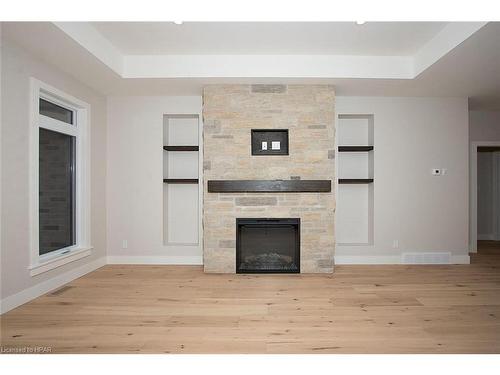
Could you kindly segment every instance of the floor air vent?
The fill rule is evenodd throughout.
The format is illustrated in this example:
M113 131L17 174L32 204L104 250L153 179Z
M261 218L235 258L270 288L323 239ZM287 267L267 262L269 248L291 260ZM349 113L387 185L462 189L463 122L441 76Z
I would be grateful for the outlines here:
M439 252L433 253L428 252L426 253L402 253L402 264L451 264L451 253L447 252Z

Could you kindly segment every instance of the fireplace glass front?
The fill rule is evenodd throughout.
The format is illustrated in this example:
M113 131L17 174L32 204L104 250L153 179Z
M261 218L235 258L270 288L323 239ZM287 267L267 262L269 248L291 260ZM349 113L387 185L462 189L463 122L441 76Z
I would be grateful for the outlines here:
M300 218L258 218L254 219L244 218L238 218L236 221L236 273L300 273Z

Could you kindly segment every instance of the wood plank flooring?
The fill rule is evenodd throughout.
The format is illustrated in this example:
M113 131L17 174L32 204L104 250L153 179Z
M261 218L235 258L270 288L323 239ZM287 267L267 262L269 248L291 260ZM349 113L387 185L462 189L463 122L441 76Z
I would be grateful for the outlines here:
M334 275L224 275L204 274L199 266L153 266L109 265L72 282L62 289L48 294L1 316L1 344L4 348L44 346L52 347L52 353L500 353L500 247L498 243L484 243L471 265L443 266L337 266Z

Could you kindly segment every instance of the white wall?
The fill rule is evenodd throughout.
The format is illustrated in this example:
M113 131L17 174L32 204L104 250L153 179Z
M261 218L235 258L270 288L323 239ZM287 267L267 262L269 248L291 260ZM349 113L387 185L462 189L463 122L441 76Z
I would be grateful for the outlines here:
M201 122L202 100L200 96L190 97L108 97L108 190L107 194L108 210L107 228L108 232L108 260L112 263L126 263L201 264L202 258L201 245L188 246L182 245L164 246L163 241L163 196L164 186L163 181L163 119L163 115L198 114ZM123 248L123 240L127 240L127 248Z
M467 201L468 191L468 123L467 100L459 98L393 98L371 97L337 97L337 114L374 114L374 222L373 245L364 246L337 246L336 263L399 263L403 252L451 252L451 262L468 262L468 205ZM161 181L163 172L162 123L164 114L201 114L202 97L110 97L108 101L108 258L113 263L198 263L201 259L201 246L163 246L163 185ZM447 168L447 174L441 177L430 176L430 168ZM393 240L398 240L398 248L393 248ZM123 240L127 240L127 248L123 248Z
M13 307L85 273L103 264L105 260L106 232L106 199L105 195L106 167L104 162L106 158L106 98L60 71L38 60L21 48L9 41L2 39L1 74L2 104L1 155L2 164L1 177L2 190L1 231L1 275L2 285L1 294L3 310ZM30 264L29 191L29 130L30 76L38 79L90 104L91 109L91 242L94 248L91 256L87 257L33 277L27 268Z
M469 128L470 140L471 142L478 141L500 141L500 111L469 111Z
M342 97L337 97L336 114L374 114L374 232L373 245L353 246L337 246L335 255L336 263L400 263L402 253L451 252L451 262L468 262L468 107L467 98ZM437 177L430 175L431 168L447 168L447 174ZM398 243L397 249L393 247L395 239Z

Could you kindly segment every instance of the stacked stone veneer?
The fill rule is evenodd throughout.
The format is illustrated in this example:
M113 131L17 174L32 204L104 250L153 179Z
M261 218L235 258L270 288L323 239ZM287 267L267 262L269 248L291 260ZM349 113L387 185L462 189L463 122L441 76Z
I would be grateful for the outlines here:
M204 272L235 273L236 243L236 218L301 218L301 273L333 272L335 198L334 193L334 138L335 134L334 107L334 91L332 86L324 85L212 85L204 88L203 101L204 132L203 137L204 165L204 201L203 214L204 236ZM208 193L207 180L297 179L327 179L332 181L332 193ZM251 156L251 129L274 129L289 129L289 156Z

